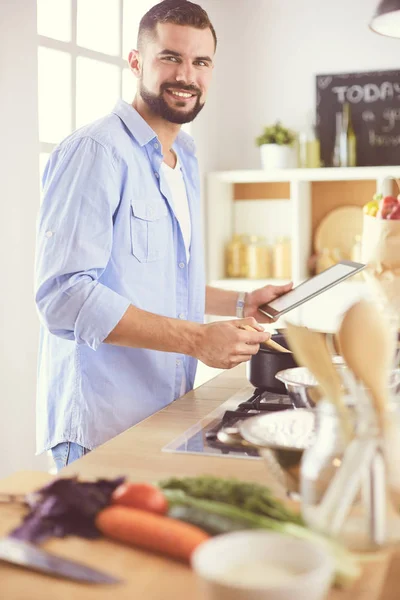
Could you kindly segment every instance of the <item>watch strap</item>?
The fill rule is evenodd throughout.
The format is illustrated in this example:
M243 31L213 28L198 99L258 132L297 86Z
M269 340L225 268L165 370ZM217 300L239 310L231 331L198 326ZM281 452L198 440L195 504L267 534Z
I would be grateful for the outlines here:
M236 317L239 318L244 318L244 310L247 294L246 292L239 292L236 304Z

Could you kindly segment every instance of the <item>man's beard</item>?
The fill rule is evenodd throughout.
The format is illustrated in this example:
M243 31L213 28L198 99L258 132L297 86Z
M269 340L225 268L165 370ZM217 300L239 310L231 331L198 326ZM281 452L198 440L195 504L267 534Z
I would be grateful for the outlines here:
M154 114L160 116L167 121L181 125L193 121L205 104L200 102L200 90L194 86L188 86L173 84L169 84L165 83L161 85L159 94L154 94L147 90L141 79L139 86L139 90L140 96ZM196 101L194 106L190 111L186 112L180 111L173 108L164 100L163 92L168 89L176 89L178 90L196 94ZM177 105L183 107L186 103L180 102L177 97Z

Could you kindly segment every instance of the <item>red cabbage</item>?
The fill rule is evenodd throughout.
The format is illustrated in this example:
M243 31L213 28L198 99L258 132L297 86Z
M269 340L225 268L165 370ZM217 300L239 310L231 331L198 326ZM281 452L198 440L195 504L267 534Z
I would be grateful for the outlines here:
M113 480L101 479L92 482L78 481L77 477L56 479L40 489L26 497L26 501L30 509L21 524L8 535L11 537L33 543L40 543L50 537L64 537L70 535L75 535L92 539L100 536L94 522L97 513L110 504L113 491L126 480L123 476Z

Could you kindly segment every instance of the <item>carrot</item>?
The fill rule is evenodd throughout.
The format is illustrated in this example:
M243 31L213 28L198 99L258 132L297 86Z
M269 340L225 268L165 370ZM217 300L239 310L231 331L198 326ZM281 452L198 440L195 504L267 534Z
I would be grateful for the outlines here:
M173 519L137 509L114 505L99 511L95 521L97 528L106 536L125 543L156 552L189 562L192 552L203 542L211 537L198 527Z
M167 513L168 509L168 502L162 491L158 488L148 483L123 483L115 489L112 495L111 503L144 510L162 515Z

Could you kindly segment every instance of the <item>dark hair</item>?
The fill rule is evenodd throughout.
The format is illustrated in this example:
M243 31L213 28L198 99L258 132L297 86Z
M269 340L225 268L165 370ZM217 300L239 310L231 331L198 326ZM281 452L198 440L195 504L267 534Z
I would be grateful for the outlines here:
M151 8L142 18L140 22L138 36L138 48L140 48L144 35L149 33L154 34L156 27L158 23L171 23L179 25L186 25L201 29L209 28L213 36L216 49L217 43L217 37L213 26L210 21L207 13L200 5L193 3L188 0L164 0Z

